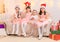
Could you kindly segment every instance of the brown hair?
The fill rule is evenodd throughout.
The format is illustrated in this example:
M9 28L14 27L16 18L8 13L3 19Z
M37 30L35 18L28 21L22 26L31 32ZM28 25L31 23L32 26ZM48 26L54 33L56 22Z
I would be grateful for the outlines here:
M16 8L20 9L17 5L15 8L16 10Z
M31 9L30 5L29 7L28 5L26 8L27 11L27 9ZM30 11L31 13L31 10Z

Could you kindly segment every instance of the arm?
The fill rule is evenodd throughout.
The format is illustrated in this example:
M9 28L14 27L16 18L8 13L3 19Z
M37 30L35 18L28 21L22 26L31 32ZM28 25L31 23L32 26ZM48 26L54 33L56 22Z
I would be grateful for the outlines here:
M44 20L44 18L43 20L39 14L39 16L38 21L43 22Z
M51 17L49 13L46 13L46 19L52 18Z
M13 14L10 19L10 23L11 22L15 21L16 17L15 18L15 14Z

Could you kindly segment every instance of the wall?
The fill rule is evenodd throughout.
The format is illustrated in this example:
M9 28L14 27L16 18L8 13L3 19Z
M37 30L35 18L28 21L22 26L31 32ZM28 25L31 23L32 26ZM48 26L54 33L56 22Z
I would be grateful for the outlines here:
M35 9L39 11L40 5L42 3L46 3L47 5L46 10L47 8L47 10L51 15L54 21L55 21L59 20L60 16L60 0L49 0L51 1L47 0L21 0L23 1L19 0L18 1L16 0L4 0L5 6L5 11L6 11L5 15L5 19L10 18L10 14L11 16L14 11L15 6L18 6L16 5L21 6L19 7L23 10L25 6L24 7L24 2L27 1L31 2L31 5L32 9Z

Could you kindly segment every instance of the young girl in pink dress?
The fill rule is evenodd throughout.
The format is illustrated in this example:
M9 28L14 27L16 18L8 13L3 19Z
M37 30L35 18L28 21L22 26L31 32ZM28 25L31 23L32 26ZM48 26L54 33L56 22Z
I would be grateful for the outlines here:
M49 15L45 10L46 4L41 4L40 12L39 13L40 21L42 24L42 28L38 28L39 38L40 40L45 33L47 37L50 33L50 29L49 25L51 24L51 17L50 19ZM46 28L45 29L45 27L46 27ZM48 27L48 28L47 29L47 27Z
M23 31L22 31L24 36L26 36L26 34L27 24L30 19L31 14L31 10L30 6L27 6L26 9L25 17L22 19L21 26Z
M19 35L19 31L21 19L20 12L19 10L21 9L19 7L15 7L15 13L13 14L12 25L13 23L12 33L11 34Z

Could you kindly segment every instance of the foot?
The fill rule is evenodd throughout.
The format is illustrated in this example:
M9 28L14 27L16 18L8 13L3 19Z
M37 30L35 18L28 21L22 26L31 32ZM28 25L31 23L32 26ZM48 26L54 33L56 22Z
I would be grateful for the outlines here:
M19 36L16 34L14 34L14 36Z
M43 38L41 37L37 38L40 40Z
M26 34L23 33L22 35L25 37L26 37Z
M9 36L15 35L13 34L6 34Z
M26 34L24 34L24 37L26 37Z
M9 36L12 34L7 34Z

